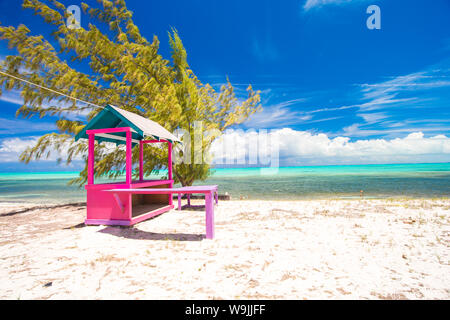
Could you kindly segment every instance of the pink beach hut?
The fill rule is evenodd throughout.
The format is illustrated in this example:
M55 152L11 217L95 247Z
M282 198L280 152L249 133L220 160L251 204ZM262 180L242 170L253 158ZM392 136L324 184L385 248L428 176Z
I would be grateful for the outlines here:
M85 188L87 192L87 217L85 221L86 225L115 225L130 226L168 211L174 208L173 201L173 194L178 194L178 209L181 210L181 195L186 194L200 193L205 195L206 227L206 238L212 239L214 235L214 199L217 205L218 195L216 186L202 186L173 188L172 167L172 145L180 140L156 122L152 121L141 116L114 106L108 105L83 128L74 139L88 139L88 182ZM124 182L119 182L98 184L94 184L95 152L95 142L109 142L126 145L126 168L125 173L126 177ZM168 178L161 180L144 180L143 169L143 151L144 145L150 143L166 143L168 147ZM139 145L139 181L132 180L132 148Z

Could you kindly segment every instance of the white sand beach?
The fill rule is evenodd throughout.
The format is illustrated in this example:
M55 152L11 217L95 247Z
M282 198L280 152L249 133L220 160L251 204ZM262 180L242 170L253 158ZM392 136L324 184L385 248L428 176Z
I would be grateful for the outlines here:
M5 299L450 299L450 199L422 199L417 200L322 200L300 201L221 201L215 211L216 237L213 241L204 239L204 210L174 210L130 228L99 226L84 226L85 206L38 207L34 205L0 204L0 298Z

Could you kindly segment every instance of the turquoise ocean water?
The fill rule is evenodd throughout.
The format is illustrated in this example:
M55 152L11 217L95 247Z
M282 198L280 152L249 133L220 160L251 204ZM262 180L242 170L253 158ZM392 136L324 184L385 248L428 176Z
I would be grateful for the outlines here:
M402 164L380 165L328 166L289 167L279 168L277 173L270 175L261 174L260 168L218 169L214 169L213 174L208 180L196 184L218 184L220 193L228 192L235 199L272 199L276 200L293 199L360 198L360 190L364 190L364 198L417 197L450 197L450 163L443 164ZM78 172L63 172L61 173L0 173L0 202L13 202L60 203L85 201L85 189L67 185L68 181L77 176Z

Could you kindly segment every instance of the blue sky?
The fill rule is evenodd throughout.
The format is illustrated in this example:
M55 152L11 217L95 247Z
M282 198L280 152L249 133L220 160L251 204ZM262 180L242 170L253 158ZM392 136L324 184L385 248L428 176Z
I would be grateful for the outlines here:
M127 0L128 7L134 12L135 23L149 40L155 33L161 41L161 54L166 58L170 57L167 32L172 26L178 30L187 50L190 65L202 81L219 87L228 76L243 97L248 83L261 92L263 111L242 125L241 129L277 129L292 136L292 144L301 136L309 142L326 135L325 146L329 150L336 139L347 138L339 154L346 159L338 162L336 153L323 154L313 151L305 157L303 153L289 154L288 150L282 150L288 165L393 162L450 162L449 139L450 129L450 1L360 0L212 1L169 1L149 1ZM9 92L0 97L0 160L8 170L48 169L48 163L26 167L14 163L14 156L35 137L55 129L50 118L24 120L13 117L21 98L15 92ZM49 30L27 10L21 10L20 1L0 0L0 22L4 25L26 24L36 34L47 34ZM368 5L377 4L381 10L381 30L369 30L366 25ZM393 141L405 142L397 154L391 150L381 158L376 157L382 149L372 148L381 141L388 148L395 148ZM348 151L360 147L361 141L369 143L373 154L364 154ZM4 43L0 41L0 58L10 53ZM61 2L67 4L79 4L74 0ZM428 143L434 143L430 148L420 148Z

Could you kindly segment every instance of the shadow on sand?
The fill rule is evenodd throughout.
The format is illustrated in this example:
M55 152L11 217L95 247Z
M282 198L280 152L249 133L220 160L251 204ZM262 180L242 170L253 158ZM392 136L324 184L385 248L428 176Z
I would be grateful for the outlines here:
M104 233L114 235L114 236L137 240L144 240L183 241L202 241L206 236L202 234L195 234L173 233L157 233L140 230L132 227L126 228L109 226L97 232Z
M184 211L204 211L205 209L205 205L189 205L185 204L187 205L182 205L181 209ZM177 210L177 208L174 209Z
M73 226L63 228L64 230L77 229L86 227L86 224L83 222L82 222L78 224Z

